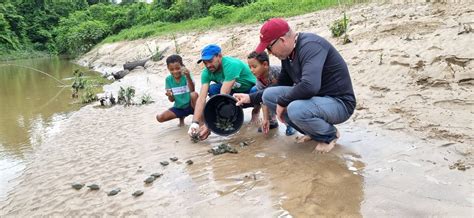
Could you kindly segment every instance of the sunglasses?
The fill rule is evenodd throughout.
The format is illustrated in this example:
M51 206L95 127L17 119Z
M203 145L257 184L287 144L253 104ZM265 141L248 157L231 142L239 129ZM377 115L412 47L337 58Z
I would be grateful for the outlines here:
M271 44L266 47L267 50L271 52L271 50L274 45L277 41L279 41L280 38L277 39L271 43Z

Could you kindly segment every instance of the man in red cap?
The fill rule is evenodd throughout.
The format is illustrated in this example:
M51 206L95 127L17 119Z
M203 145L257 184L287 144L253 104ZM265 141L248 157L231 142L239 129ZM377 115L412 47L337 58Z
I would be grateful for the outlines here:
M235 94L239 104L257 102L262 99L264 104L271 110L277 114L277 118L283 123L287 123L305 135L297 141L301 142L313 140L316 142L315 152L329 152L335 145L340 135L334 124L345 122L352 114L356 105L356 101L347 65L337 50L325 39L313 33L296 32L291 29L285 20L278 18L273 18L264 23L260 30L260 42L256 49L256 53L266 50L281 60L282 69L278 79L278 86L268 88L261 92L250 94Z

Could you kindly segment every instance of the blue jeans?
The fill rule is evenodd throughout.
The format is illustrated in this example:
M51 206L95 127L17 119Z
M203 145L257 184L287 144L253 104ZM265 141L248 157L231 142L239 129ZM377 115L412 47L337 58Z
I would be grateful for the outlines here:
M314 140L328 143L336 138L336 129L333 124L338 124L348 120L351 115L348 112L344 104L341 100L327 96L317 96L304 100L294 100L286 107L287 111L284 115L286 122L291 126L300 132L309 136ZM266 88L263 94L263 102L274 114L276 111L278 97L288 92L293 88L288 86L278 86Z
M255 86L253 86L250 90L248 94L254 93L258 91L257 87Z
M210 84L208 92L208 96L211 97L217 94L220 94L221 86L222 88L222 83L212 83L214 84ZM248 91L243 93L251 94L250 93L258 92L256 86L254 86ZM233 95L234 93L234 92L232 89L230 95Z

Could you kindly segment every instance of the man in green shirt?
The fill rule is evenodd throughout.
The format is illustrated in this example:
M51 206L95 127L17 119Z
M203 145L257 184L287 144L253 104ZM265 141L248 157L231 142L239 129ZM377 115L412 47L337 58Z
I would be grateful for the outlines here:
M256 79L247 64L238 59L227 56L222 56L221 49L218 45L213 44L209 44L202 49L201 54L201 58L198 63L203 62L205 66L201 74L201 87L199 96L197 100L194 112L193 121L189 129L188 134L192 136L198 133L201 140L206 139L210 133L209 129L204 125L203 112L206 101L207 95L212 96L218 94L249 93L251 89L256 83Z

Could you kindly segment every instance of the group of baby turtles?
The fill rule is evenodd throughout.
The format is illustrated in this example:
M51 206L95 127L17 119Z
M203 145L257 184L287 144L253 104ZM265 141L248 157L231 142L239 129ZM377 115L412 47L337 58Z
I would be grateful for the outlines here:
M73 183L71 187L77 190L78 190L82 189L85 185L82 183ZM119 193L121 190L119 187L108 192L107 193L108 196L113 196ZM100 186L96 184L92 184L87 186L90 189L88 190L95 191L100 190ZM136 197L137 197L143 194L143 191L139 190L131 194Z
M231 119L222 118L218 118L217 122L214 123L217 128L220 129L224 131L232 131L236 129L233 126L233 121L232 123Z
M208 152L217 155L227 153L238 153L238 150L226 143L223 143L208 150ZM147 177L144 181L145 184L150 184L163 175L162 173L154 173ZM73 189L77 190L81 190L86 184L76 182L71 185ZM249 145L255 141L252 139L238 143L241 148ZM113 196L118 194L121 190L120 188L116 188L106 193L109 196ZM100 190L100 186L96 184L87 185L90 191L95 191ZM140 190L136 190L138 191L133 192L131 196L138 197L144 194L144 191ZM159 163L163 166L169 165L169 161L162 161ZM178 157L170 157L170 161L174 162L178 161ZM185 163L188 165L192 165L194 162L191 160L187 160Z
M161 173L154 173L147 177L144 181L145 184L150 184L152 183L157 179L164 175ZM73 189L78 190L82 189L85 185L86 184L76 182L71 185ZM121 190L120 188L116 188L106 193L109 196L113 196L118 194ZM96 184L91 184L86 186L92 191L95 191L100 190L100 186ZM144 194L144 191L140 190L138 190L134 192L133 191L132 196L137 197L138 197ZM163 166L165 166L169 165L169 161L163 161L159 163ZM176 157L171 157L170 160L174 162L175 162L179 159ZM188 165L194 164L192 160L188 160L185 163Z
M226 153L238 154L238 150L230 145L226 143L222 143L222 144L215 146L208 150L208 152L213 154L214 155L218 155ZM251 141L244 141L239 143L240 148L245 147L254 142L254 140L249 140Z

